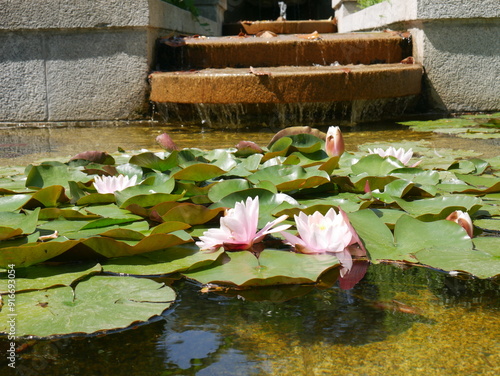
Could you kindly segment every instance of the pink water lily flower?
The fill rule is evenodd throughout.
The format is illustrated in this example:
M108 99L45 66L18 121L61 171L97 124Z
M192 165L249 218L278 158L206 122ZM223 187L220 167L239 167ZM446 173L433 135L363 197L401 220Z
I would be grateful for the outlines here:
M137 179L137 175L132 176L132 178L119 174L121 175L115 176L95 176L93 185L96 189L98 193L105 194L123 190L126 188L136 185Z
M341 130L338 126L330 126L327 132L325 143L325 151L329 157L337 156L341 156L344 152L345 148L345 144L343 138Z
M341 273L341 277L348 273L352 266L352 259L349 247L357 243L362 249L361 254L366 253L358 236L347 218L347 214L340 209L338 215L332 207L324 216L317 211L311 215L307 215L302 212L298 215L294 215L298 234L298 236L293 235L286 232L281 232L287 243L293 246L297 252L312 254L327 253L334 253L342 264Z
M406 151L405 149L401 148L397 149L397 150L393 147L392 146L385 150L381 148L368 149L369 153L372 154L377 154L384 158L390 156L394 157L399 160L406 166L409 162L413 155L413 152L411 148L410 149Z
M274 228L275 225L285 220L288 216L284 215L273 221L269 222L259 231L257 231L259 215L259 199L257 195L254 200L250 197L245 201L237 202L234 208L226 210L225 216L220 219L220 228L215 228L207 230L196 244L202 250L216 250L222 246L226 250L248 250L255 244L261 242L267 234L283 231L289 228L291 225L282 225Z
M458 224L465 229L465 230L470 238L474 237L473 236L473 224L469 214L460 210L455 210L457 211L452 212L446 219L454 222Z

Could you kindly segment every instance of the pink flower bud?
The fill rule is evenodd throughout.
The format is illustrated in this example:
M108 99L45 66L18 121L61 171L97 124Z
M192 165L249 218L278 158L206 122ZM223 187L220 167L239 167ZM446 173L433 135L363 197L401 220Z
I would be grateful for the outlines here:
M344 152L345 148L345 144L343 138L340 128L337 126L332 126L328 129L326 137L325 146L326 152L329 157L337 156L341 156Z

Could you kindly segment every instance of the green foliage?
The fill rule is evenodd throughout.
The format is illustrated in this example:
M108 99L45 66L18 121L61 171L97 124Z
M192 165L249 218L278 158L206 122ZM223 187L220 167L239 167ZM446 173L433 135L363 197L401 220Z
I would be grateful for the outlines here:
M199 16L199 12L195 5L194 4L194 0L163 0L176 6L182 9L183 9L187 10L191 12L193 16L197 17Z
M366 8L373 5L380 3L387 0L357 0L358 3L361 8Z

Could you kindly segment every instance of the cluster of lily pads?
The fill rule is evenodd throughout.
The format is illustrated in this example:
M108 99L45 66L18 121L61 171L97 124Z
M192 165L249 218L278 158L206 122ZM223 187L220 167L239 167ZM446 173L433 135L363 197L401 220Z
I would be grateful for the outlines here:
M392 262L435 268L455 274L462 272L482 279L500 275L500 160L441 156L429 150L421 150L417 157L409 150L392 148L345 152L340 129L331 127L326 134L308 127L286 129L278 133L266 148L244 140L234 148L209 150L179 149L165 133L158 140L166 150L161 152L142 151L136 154L95 152L80 153L67 162L46 162L30 165L22 172L9 170L0 177L0 275L0 332L8 333L8 281L15 270L15 308L17 319L16 335L41 337L73 333L92 333L127 327L159 315L175 301L175 293L168 281L184 277L199 282L208 291L243 292L255 288L278 289L293 286L328 286L341 277L341 286L348 288L362 277L367 263Z

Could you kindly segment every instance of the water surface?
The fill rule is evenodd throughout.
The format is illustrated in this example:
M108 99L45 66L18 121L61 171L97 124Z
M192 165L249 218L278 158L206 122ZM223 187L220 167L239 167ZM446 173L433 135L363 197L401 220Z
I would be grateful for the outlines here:
M330 288L296 287L295 297L282 301L279 289L273 296L276 301L254 301L200 292L200 286L187 281L176 281L173 286L179 296L175 306L151 322L133 329L100 336L17 342L20 348L17 370L18 375L159 375L198 375L202 376L271 375L496 375L500 373L500 296L498 280L463 279L425 268L401 268L391 265L371 265L363 280L350 290L341 290L337 284ZM240 140L253 140L264 147L277 129L225 131L150 122L134 123L98 124L91 128L77 126L0 128L0 166L24 165L43 159L67 158L85 150L101 150L113 153L120 148L129 151L142 149L161 150L154 141L157 135L167 131L180 147L198 147L204 149L235 146ZM486 158L500 155L499 146L488 140L471 140L414 132L388 124L343 128L347 150L355 151L361 143L374 142L429 141L429 147L474 150ZM5 359L4 355L0 359L1 375L9 374ZM7 340L0 338L0 352L6 354Z

